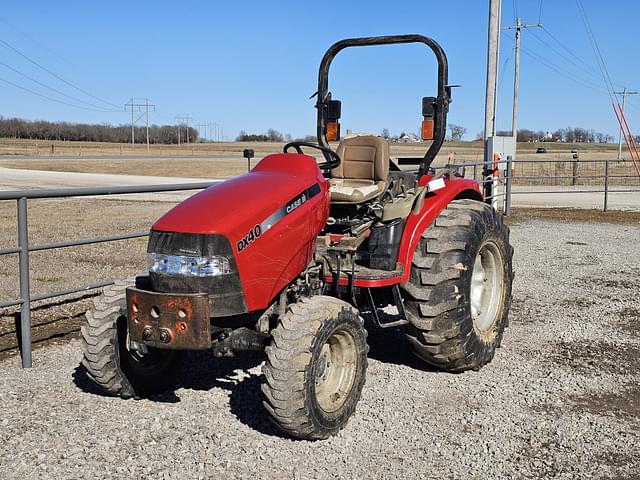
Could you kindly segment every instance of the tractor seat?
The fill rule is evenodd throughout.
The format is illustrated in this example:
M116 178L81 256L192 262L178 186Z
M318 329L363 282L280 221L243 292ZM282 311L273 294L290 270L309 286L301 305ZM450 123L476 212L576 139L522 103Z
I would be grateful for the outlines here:
M348 203L359 204L380 196L385 191L389 169L389 143L381 137L370 135L363 135L346 138L340 142L337 152L342 161L339 166L331 170L330 188L331 202L336 203Z

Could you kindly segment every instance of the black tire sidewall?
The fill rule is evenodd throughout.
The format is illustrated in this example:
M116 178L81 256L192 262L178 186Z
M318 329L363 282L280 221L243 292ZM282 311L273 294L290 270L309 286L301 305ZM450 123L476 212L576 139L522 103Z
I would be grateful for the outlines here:
M503 223L499 213L488 207L478 214L471 213L473 234L466 250L466 269L461 277L462 282L463 300L460 304L457 314L463 335L466 336L464 348L469 357L470 354L476 369L493 359L496 348L500 345L507 321L511 298L512 272L512 253L508 237L508 230ZM488 241L495 244L502 258L499 265L502 269L502 289L500 303L494 322L487 331L482 332L477 329L473 320L471 309L471 282L475 260L481 249Z
M311 346L311 359L305 370L305 402L311 419L316 426L316 430L322 430L330 434L340 429L347 421L354 412L364 385L366 376L368 348L364 328L357 314L348 309L343 309L336 317L325 320L317 331ZM353 384L347 398L342 406L334 412L327 412L321 408L316 398L315 385L315 373L322 348L331 336L338 330L346 330L352 337L357 350L355 371Z
M117 362L134 392L140 396L146 396L162 392L177 387L177 375L183 359L184 352L176 350L148 348L150 357L143 360L151 363L148 372L143 372L135 363L126 346L128 329L126 310L124 306L123 310L116 320L117 342L116 354L118 358ZM160 363L154 366L153 363Z
M504 234L504 230L500 230L494 221L488 229L485 221L478 224L480 236L480 242L473 246L470 252L470 262L463 278L464 282L463 286L464 290L465 300L461 306L464 311L464 316L468 318L472 332L470 340L480 348L493 350L495 344L499 342L506 323L510 306L511 290L512 264L508 241ZM491 242L498 248L502 261L498 264L502 271L502 285L500 303L494 322L488 330L483 332L476 328L471 311L471 282L475 260L481 249L487 242Z

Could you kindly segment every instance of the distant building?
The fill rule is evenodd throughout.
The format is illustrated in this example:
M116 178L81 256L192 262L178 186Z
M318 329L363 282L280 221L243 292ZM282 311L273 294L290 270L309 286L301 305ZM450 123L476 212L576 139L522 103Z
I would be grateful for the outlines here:
M409 143L418 142L420 141L416 135L412 133L410 133L402 136L397 140L401 143Z

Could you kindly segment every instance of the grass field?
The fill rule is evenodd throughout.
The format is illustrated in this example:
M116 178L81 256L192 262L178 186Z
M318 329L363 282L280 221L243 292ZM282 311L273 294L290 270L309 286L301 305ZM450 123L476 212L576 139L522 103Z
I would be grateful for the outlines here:
M243 148L253 148L257 156L282 151L283 142L216 142L176 145L151 145L148 152L145 145L138 145L96 142L44 141L0 138L0 155L51 156L101 156L105 155L142 156L207 156L211 155L226 156L241 155ZM576 148L589 157L593 155L615 158L617 151L617 145L598 144L526 143L520 142L517 149L524 154L532 153L540 146L544 146L549 154L570 156L570 150ZM449 152L455 152L457 158L468 162L476 159L482 161L482 141L469 141L467 142L445 142L439 157L447 158ZM422 156L428 144L419 142L406 144L398 143L391 143L391 156Z

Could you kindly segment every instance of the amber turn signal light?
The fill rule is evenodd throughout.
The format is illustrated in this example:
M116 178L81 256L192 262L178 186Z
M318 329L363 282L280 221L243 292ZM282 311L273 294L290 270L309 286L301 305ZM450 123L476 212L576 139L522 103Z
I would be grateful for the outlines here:
M433 140L434 136L434 128L435 124L434 120L424 120L422 121L421 130L421 139L424 140Z
M326 127L326 135L327 141L338 141L340 138L340 125L338 121L334 121L332 122L327 122Z

